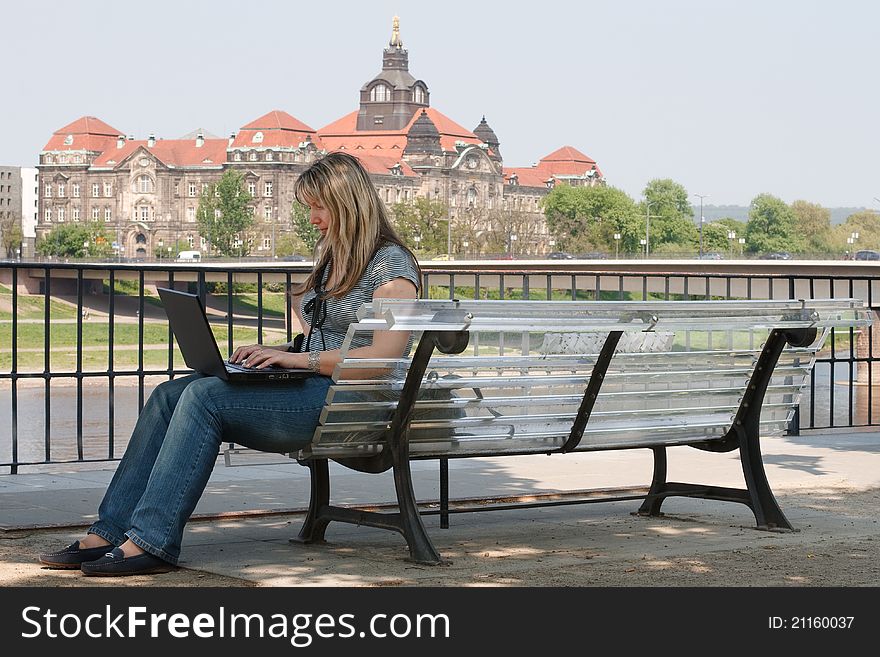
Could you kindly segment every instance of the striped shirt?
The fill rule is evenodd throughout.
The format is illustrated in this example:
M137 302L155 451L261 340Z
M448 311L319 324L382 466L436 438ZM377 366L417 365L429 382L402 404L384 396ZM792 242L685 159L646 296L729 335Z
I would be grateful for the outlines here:
M303 351L316 350L329 350L341 348L349 325L357 320L357 310L365 303L372 301L374 291L382 285L396 278L404 278L412 282L418 289L420 283L415 263L407 251L398 245L391 243L387 243L376 251L358 282L343 298L328 297L326 301L326 317L321 327L315 326L315 315L320 304L314 303L310 312L306 312L305 306L316 296L314 290L310 290L301 297L300 310L303 317L314 329L309 347L303 344ZM358 333L352 340L351 349L370 345L372 341L372 333ZM330 267L326 267L323 273L322 285L326 285Z

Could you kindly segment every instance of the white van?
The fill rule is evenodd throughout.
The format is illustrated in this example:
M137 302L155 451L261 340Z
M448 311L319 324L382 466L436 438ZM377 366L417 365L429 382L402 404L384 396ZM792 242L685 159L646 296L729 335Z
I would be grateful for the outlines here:
M201 260L201 251L191 250L189 251L182 251L177 255L176 261L197 262Z

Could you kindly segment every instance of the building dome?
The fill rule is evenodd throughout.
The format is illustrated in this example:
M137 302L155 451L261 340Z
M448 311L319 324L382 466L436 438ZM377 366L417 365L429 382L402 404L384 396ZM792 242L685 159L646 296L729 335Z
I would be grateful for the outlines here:
M481 122L473 131L473 132L480 140L489 145L490 148L496 158L501 159L499 148L500 143L496 135L487 122L485 116L483 116Z

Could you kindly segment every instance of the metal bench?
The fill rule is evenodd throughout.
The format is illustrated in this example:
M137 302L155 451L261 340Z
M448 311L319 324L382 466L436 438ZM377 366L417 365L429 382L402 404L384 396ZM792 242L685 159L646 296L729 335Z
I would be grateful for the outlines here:
M740 502L750 507L761 529L793 529L774 498L764 471L758 437L783 434L791 420L817 353L832 327L864 327L870 322L861 300L846 299L798 301L595 302L377 300L363 306L349 332L312 445L294 456L311 470L311 506L297 541L322 542L328 522L338 521L395 530L404 535L413 561L436 565L441 559L422 523L411 482L410 459L440 459L443 527L448 517L448 458L456 458L638 448L651 448L654 456L653 480L638 513L655 516L668 496L683 496ZM666 481L666 447L684 445L717 453L739 449L745 480L745 489ZM329 459L359 471L375 473L392 469L399 511L379 512L330 505ZM363 359L348 354L346 347L359 332L409 331L418 342L411 356L394 359Z

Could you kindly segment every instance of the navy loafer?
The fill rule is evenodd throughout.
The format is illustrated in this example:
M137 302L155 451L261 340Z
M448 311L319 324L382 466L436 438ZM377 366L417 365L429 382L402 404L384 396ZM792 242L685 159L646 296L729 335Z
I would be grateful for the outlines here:
M50 553L45 553L38 555L39 562L53 569L79 569L82 563L94 560L100 558L110 550L114 546L107 545L91 548L80 548L78 540L62 550Z
M136 556L126 558L121 548L117 547L108 552L98 559L80 564L82 573L87 576L122 576L152 574L166 573L174 569L174 565L146 552Z

